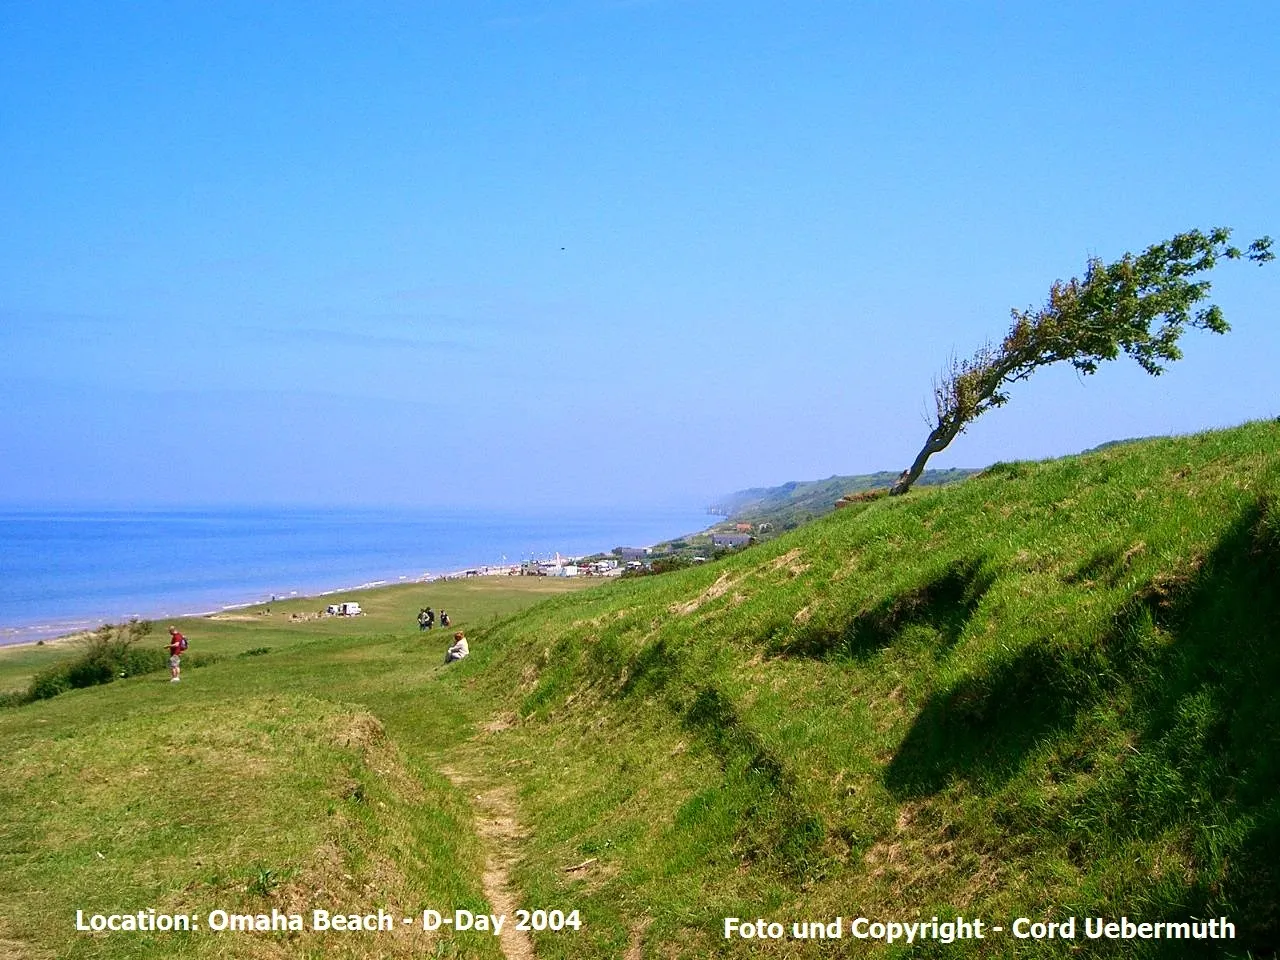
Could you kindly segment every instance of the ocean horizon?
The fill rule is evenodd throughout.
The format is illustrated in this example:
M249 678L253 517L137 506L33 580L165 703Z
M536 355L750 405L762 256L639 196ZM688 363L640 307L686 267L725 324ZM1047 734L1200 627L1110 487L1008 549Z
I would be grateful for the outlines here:
M259 602L413 581L467 569L561 556L583 556L623 546L645 546L707 528L710 518L699 508L586 509L518 512L470 509L239 508L126 510L54 509L0 509L0 645L30 642L135 618L152 619L209 613Z

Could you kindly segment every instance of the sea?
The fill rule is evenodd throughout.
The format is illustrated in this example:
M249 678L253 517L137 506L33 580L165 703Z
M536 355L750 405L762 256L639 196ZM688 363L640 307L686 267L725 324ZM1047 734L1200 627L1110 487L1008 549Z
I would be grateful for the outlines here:
M107 511L97 510L0 510L0 645L34 641L133 618L152 619L218 611L277 598L320 595L538 559L581 556L624 546L645 546L707 528L712 519L699 507L642 509L524 512L461 510L262 508Z

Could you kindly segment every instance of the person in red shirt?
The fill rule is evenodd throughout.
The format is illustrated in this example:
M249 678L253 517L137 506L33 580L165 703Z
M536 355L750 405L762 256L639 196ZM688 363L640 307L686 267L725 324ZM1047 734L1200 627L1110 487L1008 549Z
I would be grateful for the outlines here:
M169 663L171 674L171 682L180 682L180 667L181 653L185 651L187 643L183 635L173 626L169 626L170 639L168 647L170 656Z

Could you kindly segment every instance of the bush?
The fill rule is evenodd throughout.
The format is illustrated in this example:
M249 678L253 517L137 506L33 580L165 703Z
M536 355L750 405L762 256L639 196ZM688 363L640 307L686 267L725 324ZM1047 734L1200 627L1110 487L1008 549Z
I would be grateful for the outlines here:
M135 620L123 625L104 625L86 640L79 655L53 665L38 673L31 682L28 692L29 700L46 699L70 690L108 683L118 678L164 670L168 656L162 648L141 648L139 641L151 634L151 622Z
M668 557L664 557L656 559L652 562L651 569L652 573L659 574L686 568L692 565L692 561L688 558L683 556L676 555Z
M3 693L0 693L0 709L20 706L32 701L32 697L29 691L16 690Z

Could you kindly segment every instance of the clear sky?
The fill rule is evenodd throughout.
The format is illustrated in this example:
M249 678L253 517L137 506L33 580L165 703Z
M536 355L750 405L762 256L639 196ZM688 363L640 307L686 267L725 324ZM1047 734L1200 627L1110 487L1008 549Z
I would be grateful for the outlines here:
M517 505L705 503L736 488L907 466L924 438L932 377L946 358L1004 334L1010 308L1041 305L1051 281L1186 229L1230 225L1241 243L1280 228L1280 4L1256 3L782 3L643 0L292 3L232 2L40 3L0 1L0 503L142 505L239 503ZM1069 370L1041 372L930 465L960 466L1069 453L1112 438L1203 429L1276 414L1280 266L1223 265L1213 291L1234 329L1226 337L1190 332L1184 360L1154 380L1125 358L1082 380Z

